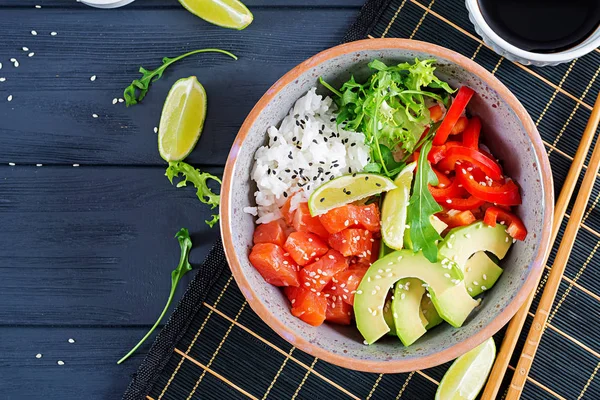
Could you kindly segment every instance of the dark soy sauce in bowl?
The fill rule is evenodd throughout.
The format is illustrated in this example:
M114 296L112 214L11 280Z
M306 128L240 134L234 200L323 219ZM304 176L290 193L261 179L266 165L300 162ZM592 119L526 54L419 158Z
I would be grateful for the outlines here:
M526 51L538 53L551 53L563 51L573 47L582 42L595 32L600 26L600 0L479 0L480 10L486 22L494 32L511 44Z

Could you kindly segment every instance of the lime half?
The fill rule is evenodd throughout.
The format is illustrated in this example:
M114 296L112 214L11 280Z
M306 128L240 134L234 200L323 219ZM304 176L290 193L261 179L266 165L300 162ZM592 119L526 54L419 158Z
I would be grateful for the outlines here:
M410 163L399 173L394 182L397 188L388 192L385 197L382 206L382 223L381 232L384 243L389 247L395 250L399 250L403 248L404 238L407 216L407 209L409 202L411 185L413 178L413 173L416 167L416 163Z
M364 173L360 174L345 175L332 180L325 183L316 189L309 198L308 204L311 215L314 216L323 214L330 210L355 201L359 200L394 189L396 186L392 180L384 176L375 174Z
M241 30L248 26L253 20L253 15L243 3L238 0L178 0L187 10L210 23L223 27Z
M183 160L193 149L201 134L206 114L207 102L206 92L194 75L190 77L178 80L172 87L165 101L160 120L158 140L159 153L164 160L168 162Z
M485 383L492 367L496 354L496 348L493 338L490 338L477 347L456 359L445 374L436 392L435 400L474 400L477 396Z

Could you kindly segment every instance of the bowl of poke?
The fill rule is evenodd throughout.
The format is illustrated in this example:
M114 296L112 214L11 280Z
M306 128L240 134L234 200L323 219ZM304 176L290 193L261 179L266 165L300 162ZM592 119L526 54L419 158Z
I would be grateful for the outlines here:
M231 149L222 181L221 228L226 255L236 282L253 310L280 336L307 353L340 366L369 372L394 373L432 367L456 358L496 333L516 312L538 281L549 245L553 208L553 188L549 164L540 136L525 109L501 82L479 65L453 51L428 43L399 39L372 39L341 45L320 53L289 71L266 92L246 118Z

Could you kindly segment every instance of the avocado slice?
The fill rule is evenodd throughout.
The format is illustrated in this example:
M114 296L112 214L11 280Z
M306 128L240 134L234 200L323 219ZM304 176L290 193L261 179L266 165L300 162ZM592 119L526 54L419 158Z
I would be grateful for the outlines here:
M440 234L449 226L441 220L436 216L435 215L431 215L430 217L430 221L435 230ZM410 238L410 230L406 229L404 233L404 248L407 249L412 249L412 242Z
M383 308L383 315L387 325L388 325L389 329L388 335L395 336L396 336L396 332L391 305L391 299L387 299L385 304Z
M395 324L396 334L405 346L409 346L426 333L425 326L429 321L420 319L423 315L420 308L421 300L426 291L420 280L415 278L406 278L398 281L396 284L392 301L391 308Z
M464 283L469 293L473 298L474 297L491 288L499 278L503 271L485 252L481 251L476 253L466 262L464 275L465 275Z
M512 243L512 239L506 231L507 227L501 224L491 227L480 221L467 226L460 227L450 230L439 246L439 252L440 256L456 263L461 270L465 271L467 261L477 252L488 251L492 253L500 259L504 258Z
M421 302L421 311L427 321L425 328L427 330L429 330L436 326L440 324L444 321L439 315L434 305L429 296L428 297L426 292L422 297Z
M427 284L433 302L441 317L455 326L459 326L478 303L469 296L463 284L463 291L465 296L455 295L450 295L461 282L462 275L456 267L449 264L445 265L440 262L434 263L429 262L420 252L414 253L409 250L400 250L391 253L372 264L360 283L355 296L354 308L357 326L367 344L371 344L390 331L382 312L389 288L400 279L407 278L416 278Z

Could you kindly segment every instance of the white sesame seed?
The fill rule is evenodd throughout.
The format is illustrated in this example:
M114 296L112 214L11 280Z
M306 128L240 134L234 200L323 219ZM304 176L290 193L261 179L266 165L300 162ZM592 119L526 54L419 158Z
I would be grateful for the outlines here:
M22 50L25 52L29 51L29 48L25 47L22 47Z
M20 64L19 63L16 59L13 64L15 68L19 67Z
M508 243L509 242L509 238L508 235L505 239L505 242Z
M332 286L331 289L331 290L335 290L338 288L336 286Z
M377 315L377 310L373 310L372 315L375 316Z
M291 304L294 304L296 301L296 299L292 299L291 302Z
M368 345L369 344L365 339L363 342L364 345Z
M344 283L343 283L339 285L341 286L339 287L343 288L347 285Z
M62 366L63 365L65 364L63 361L59 360L58 359L57 364Z
M406 288L410 287L410 283L412 282L408 282L405 284Z
M373 295L374 295L378 292L375 290L374 290L370 293Z
M310 292L316 293L316 289L314 288L309 289L312 291Z
M313 239L309 237L308 240L308 242L313 242Z
M471 271L471 267L467 267L466 270L466 272L470 272Z
M441 262L442 265L444 265L448 263L449 262L448 258L444 258Z
M43 7L40 5L35 5L36 10L37 9L41 9Z
M451 243L449 242L448 241L447 246L450 250L452 247L453 247Z
M398 256L397 259L397 261L400 261L402 258L402 256Z
M468 234L463 235L466 236L464 237L468 239L471 238L471 235L467 233Z
M310 282L305 282L305 286L310 286Z
M406 224L405 227L405 229L410 229L410 225Z
M391 299L392 300L394 300L394 296L392 294Z
M81 165L77 164L73 164L73 167L78 167Z
M35 167L40 167L44 164L39 163L35 165L37 166Z
M9 102L12 101L13 97L13 95L9 95L7 98L8 103Z
M470 286L468 289L469 292L472 292L473 290Z
M34 30L32 30L31 33L31 35L36 36L37 34L38 33Z
M378 272L379 273L383 273L384 271L382 269L378 269L377 273Z
M431 298L431 295L428 293L426 293L426 296L429 298Z
M393 317L397 319L398 318L398 314L396 312L395 314L394 312Z
M98 76L94 75L90 77L90 81L95 81L97 77Z
M375 279L381 279L381 276L379 275L375 275Z
M57 32L54 32L54 31L49 34L52 36L56 36L57 34Z
M487 280L487 275L485 274L483 274L482 278L484 279L482 280Z
M393 265L394 263L393 262L389 262L388 265ZM386 271L389 270L388 268ZM381 271L381 270L380 269L380 271Z
M37 353L35 357L38 359L42 358L42 354L41 353Z
M482 285L481 288L481 290L485 290L483 291L487 290L487 287Z
M383 308L382 304L381 306L380 304L377 308L378 310L382 310Z
M2 63L0 63L0 69L2 69Z
M344 223L344 224L346 227L349 226L349 222L347 219Z
M478 285L480 284L476 281L473 281L473 285L477 286Z
M330 294L325 294L324 297L326 298L330 297Z
M446 278L450 278L451 277L449 273L445 273L444 275Z
M118 101L117 97L116 99L115 97L112 101L112 104L115 105ZM155 130L157 129L155 126ZM156 134L156 131L155 132Z
M367 282L371 282L371 277L369 277L371 276L367 277Z
M16 164L12 162L9 162L8 165L11 166L15 166Z
M377 291L381 290L380 286L377 286L376 284L375 288Z
M400 297L401 300L405 299L406 296L405 293L402 293Z
M28 55L28 57L32 57L36 54L34 52L30 52Z
M393 277L393 272L392 274L391 272L387 274L387 277Z
M446 202L446 203L451 204L452 202L452 200L451 199L447 199Z
M69 337L68 342L72 344L73 343L75 343L75 340L71 338L70 339Z
M124 101L124 99L120 98L118 100L119 103L123 103Z
M98 118L98 115L94 113L93 115L92 113L92 117L94 118Z
M288 265L289 264L288 261L284 260L283 263L284 265Z
M356 293L357 294L359 295L363 293L362 290L357 290Z

